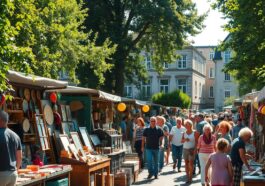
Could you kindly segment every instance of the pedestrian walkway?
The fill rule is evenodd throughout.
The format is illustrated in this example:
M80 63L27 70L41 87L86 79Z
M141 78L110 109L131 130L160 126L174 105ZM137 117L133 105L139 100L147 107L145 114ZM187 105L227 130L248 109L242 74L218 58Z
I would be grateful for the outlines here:
M181 171L183 172L178 173L176 168L176 171L173 171L173 163L171 163L168 165L164 167L162 171L158 177L158 179L154 179L154 177L151 178L153 179L147 179L148 174L148 170L146 169L143 170L139 175L138 181L132 185L145 185L150 186L148 185L157 186L183 186L188 185L197 186L201 185L200 180L200 174L198 174L194 175L193 180L194 181L190 184L186 184L186 176L185 171L184 162L182 162L182 166Z

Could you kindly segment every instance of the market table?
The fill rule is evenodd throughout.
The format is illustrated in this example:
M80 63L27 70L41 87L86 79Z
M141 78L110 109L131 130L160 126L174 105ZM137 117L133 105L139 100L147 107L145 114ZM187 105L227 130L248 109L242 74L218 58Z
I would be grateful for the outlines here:
M86 186L90 186L91 182L91 180L90 178L93 173L94 177L94 185L96 185L95 173L98 172L100 172L102 176L105 168L108 176L110 175L110 160L111 159L107 158L100 160L98 160L94 162L88 162L90 163L83 162L73 159L69 158L61 157L61 163L64 164L69 164L72 166L73 170L71 173L71 185L75 186L79 185ZM106 185L103 185L104 181L104 176L101 177L102 181L101 180L102 186L104 186Z
M261 168L261 164L257 163L253 162L255 163L251 163L250 166L256 171L250 172L244 167L243 168L243 174L242 178L241 185L248 186L254 186L252 185L259 186L264 186L265 184L265 174L262 173Z
M68 178L69 182L69 186L70 186L70 173L72 170L72 168L68 167L70 168L63 169L63 170L52 173L50 175L39 178L33 179L27 181L19 182L15 185L18 186L45 186L46 184L46 182L50 181L64 178ZM19 177L18 180L20 179Z

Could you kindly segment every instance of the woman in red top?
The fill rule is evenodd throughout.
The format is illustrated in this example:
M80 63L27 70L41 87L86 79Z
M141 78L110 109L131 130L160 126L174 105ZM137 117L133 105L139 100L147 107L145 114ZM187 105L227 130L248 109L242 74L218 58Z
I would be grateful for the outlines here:
M212 135L212 132L213 130L210 124L206 124L203 128L203 133L199 138L198 142L197 147L199 154L199 159L201 167L201 184L204 186L205 184L205 167L209 157L211 153L215 152L216 139L214 135Z

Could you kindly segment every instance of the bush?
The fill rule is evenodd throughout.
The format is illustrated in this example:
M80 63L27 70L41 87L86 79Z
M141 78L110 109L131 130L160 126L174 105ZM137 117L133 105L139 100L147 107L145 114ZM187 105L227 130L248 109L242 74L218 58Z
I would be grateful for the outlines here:
M176 90L170 93L162 93L162 92L154 94L152 97L152 99L153 103L160 104L164 106L171 106L183 108L189 108L191 104L191 98L185 93L179 90Z

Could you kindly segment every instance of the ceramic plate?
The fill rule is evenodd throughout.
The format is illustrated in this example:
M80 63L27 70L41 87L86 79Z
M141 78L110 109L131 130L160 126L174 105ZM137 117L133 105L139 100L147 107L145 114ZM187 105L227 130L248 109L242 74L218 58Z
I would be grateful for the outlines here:
M30 101L30 91L27 87L25 90L24 88L24 96L27 101Z
M47 124L52 125L54 121L54 117L52 109L50 105L46 104L44 108L44 113L45 119L47 123Z
M24 113L27 113L28 111L28 105L29 105L27 101L27 100L24 99L23 102L23 109Z
M28 119L26 117L23 121L22 126L23 126L23 130L24 132L28 132L30 128L30 123Z

